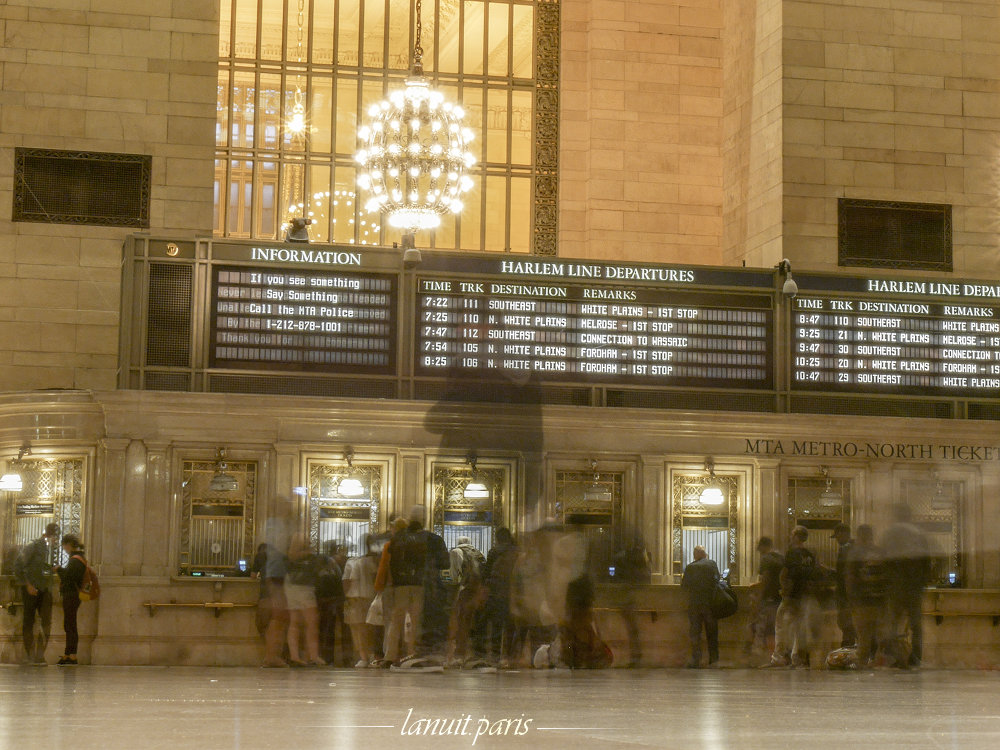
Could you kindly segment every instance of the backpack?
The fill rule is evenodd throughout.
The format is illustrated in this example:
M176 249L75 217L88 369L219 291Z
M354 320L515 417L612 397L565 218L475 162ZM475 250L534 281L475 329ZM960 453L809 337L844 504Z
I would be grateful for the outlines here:
M74 554L73 558L79 560L85 567L84 573L79 590L79 597L81 601L89 601L96 600L100 594L100 586L97 574L82 556Z
M477 584L482 582L483 577L482 573L486 563L486 559L478 549L469 545L463 545L459 548L462 550L463 560L461 568L459 572L459 579L458 583L463 586L468 586Z

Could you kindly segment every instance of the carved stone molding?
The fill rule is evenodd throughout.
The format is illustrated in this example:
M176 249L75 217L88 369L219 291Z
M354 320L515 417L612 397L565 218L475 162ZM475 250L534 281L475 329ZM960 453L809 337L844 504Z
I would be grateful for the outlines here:
M557 254L558 215L557 204L558 195L559 127L560 29L560 0L538 0L536 7L536 72L534 161L535 167L534 208L534 221L532 252L537 255L553 256Z

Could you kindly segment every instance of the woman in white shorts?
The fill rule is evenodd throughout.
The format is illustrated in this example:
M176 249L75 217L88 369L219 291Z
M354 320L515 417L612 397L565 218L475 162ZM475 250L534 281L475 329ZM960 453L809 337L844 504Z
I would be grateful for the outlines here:
M297 534L293 539L289 549L288 571L285 578L284 588L289 614L288 636L287 636L290 664L294 666L324 666L325 664L319 653L318 622L318 611L315 589L323 559L314 554L308 549L303 535ZM307 655L306 660L300 659L300 639L304 630Z
M346 563L343 578L344 591L346 598L345 621L350 627L354 647L360 658L354 667L359 668L368 668L373 656L373 627L366 622L368 612L375 594L374 585L378 564L377 555L380 551L377 547L373 549L371 543L371 535L364 535L364 549L361 556L349 559Z

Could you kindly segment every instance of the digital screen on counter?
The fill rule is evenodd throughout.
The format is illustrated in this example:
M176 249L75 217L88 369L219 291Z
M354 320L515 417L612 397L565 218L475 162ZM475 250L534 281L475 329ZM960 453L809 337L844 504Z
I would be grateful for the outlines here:
M337 372L367 372L375 374L395 374L396 334L396 276L326 270L214 266L211 300L210 366L216 368Z
M540 380L617 382L656 385L756 388L772 388L772 298L770 294L735 293L636 286L502 279L465 280L443 276L418 279L414 370L417 375L496 379L534 373Z
M1000 303L939 301L918 298L833 296L802 293L792 301L791 334L791 387L795 390L843 390L847 391L944 394L978 392L985 396L1000 393Z

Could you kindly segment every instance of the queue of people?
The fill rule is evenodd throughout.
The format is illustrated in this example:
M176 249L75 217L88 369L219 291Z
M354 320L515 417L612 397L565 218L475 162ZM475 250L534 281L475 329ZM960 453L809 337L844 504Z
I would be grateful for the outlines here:
M873 526L858 525L853 539L848 526L840 523L832 533L838 544L837 562L833 570L820 565L808 545L809 531L800 525L794 528L784 557L774 550L771 539L764 537L757 546L761 554L757 609L753 621L752 642L758 650L770 645L769 667L815 666L818 659L833 667L867 667L877 664L905 668L919 666L923 658L921 601L930 576L931 556L926 536L912 521L910 507L901 504L893 507L893 520L877 545ZM828 604L835 608L841 637L840 646L828 655L821 652L825 645L822 635L823 612Z

